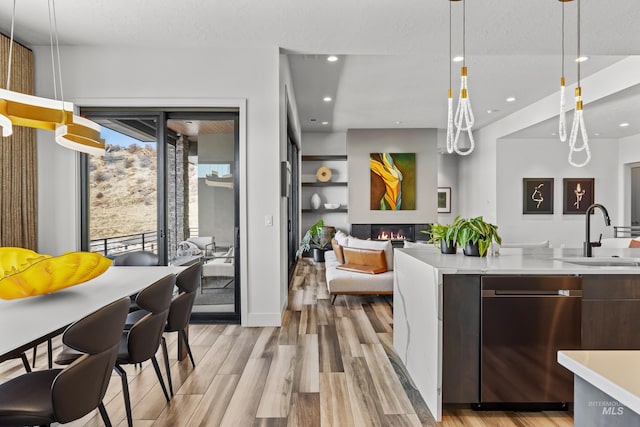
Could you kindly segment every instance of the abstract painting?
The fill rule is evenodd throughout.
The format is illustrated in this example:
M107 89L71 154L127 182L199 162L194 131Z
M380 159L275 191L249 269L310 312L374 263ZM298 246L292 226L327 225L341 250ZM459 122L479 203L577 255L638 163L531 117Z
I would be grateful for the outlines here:
M370 175L371 187L370 210L416 210L416 172L415 153L370 153Z
M589 206L594 203L594 178L564 178L563 214L584 214Z
M553 214L554 178L523 178L523 214Z

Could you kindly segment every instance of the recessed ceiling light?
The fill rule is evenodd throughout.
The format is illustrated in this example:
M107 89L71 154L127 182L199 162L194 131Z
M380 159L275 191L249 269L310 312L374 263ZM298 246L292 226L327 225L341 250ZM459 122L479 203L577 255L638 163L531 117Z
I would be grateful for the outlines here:
M600 133L594 133L594 136L600 136Z
M323 120L322 125L328 125L329 122L328 121L324 121Z
M509 102L513 102L517 99L514 97L509 97L505 99L507 100L505 101Z
M331 102L332 100L333 99L329 96L325 96L323 99L324 102Z
M491 114L496 113L500 111L499 109L488 109L487 112L487 114Z
M338 57L334 55L331 55L327 57L327 61L330 62L334 62L338 61Z
M590 58L587 56L581 56L575 59L576 62L584 62L588 60Z
M398 125L402 124L402 121L398 120L394 122L396 123L394 124Z
M464 60L464 57L462 56L456 56L452 58L452 61L455 62L460 62Z
M626 122L622 122L624 123L620 123L619 126L620 127L626 127L630 126L630 123Z
M315 122L318 121L314 118L311 118L310 121L311 122Z
M555 133L550 134L553 136L557 136L557 133L553 132Z

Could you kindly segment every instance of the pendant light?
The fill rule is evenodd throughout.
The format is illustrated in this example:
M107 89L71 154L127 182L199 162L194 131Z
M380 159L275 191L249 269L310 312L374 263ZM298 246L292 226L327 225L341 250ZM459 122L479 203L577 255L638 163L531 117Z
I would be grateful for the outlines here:
M454 138L453 131L453 100L452 93L453 95L451 75L452 49L452 8L451 1L457 1L455 0L450 0L449 5L449 41L448 74L449 81L448 98L447 132L446 135L446 147L447 153L451 154L454 150L453 145Z
M16 0L13 0L9 54L6 89L0 89L0 123L3 138L9 136L13 133L13 125L56 131L55 139L58 144L74 150L96 155L104 155L105 142L100 137L100 126L93 122L73 114L74 106L72 102L65 102L62 90L62 81L56 19L55 14L55 0L48 0L49 12L49 26L51 46L54 88L54 99L39 97L11 91L11 71ZM54 46L53 36L54 32L57 55L58 70L56 74L56 63L53 52ZM60 100L57 95L57 74L60 87Z
M559 125L558 134L561 142L565 142L567 138L566 127L566 112L565 75L565 71L564 67L565 63L565 3L573 0L559 0L562 4L562 16L561 29L562 33L561 36L562 44L561 48L562 52L561 59L562 59L561 66L560 93L560 104Z
M460 95L454 119L454 124L456 128L456 132L453 144L453 148L456 153L460 155L467 155L474 151L475 145L472 132L472 128L475 120L472 110L468 93L466 58L466 1L462 0L463 8L463 64L461 68L461 76ZM469 138L470 146L466 151L461 150L459 146L461 132L467 132ZM452 1L459 1L457 0L449 0Z
M577 61L577 86L575 90L575 105L574 118L569 139L569 153L568 160L571 165L575 167L582 167L589 163L591 156L588 140L588 136L584 120L581 81L581 74L580 61ZM581 11L580 4L580 0L577 0L577 58L581 58L580 31ZM585 160L581 163L575 162L573 159L574 154L585 150ZM582 139L582 145L576 145L578 140L579 132Z

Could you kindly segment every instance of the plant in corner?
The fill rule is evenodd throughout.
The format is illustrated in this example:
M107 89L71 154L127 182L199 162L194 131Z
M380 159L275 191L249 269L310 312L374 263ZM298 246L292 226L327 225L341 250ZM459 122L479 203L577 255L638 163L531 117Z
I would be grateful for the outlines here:
M460 219L455 223L457 230L457 243L464 248L464 254L471 256L484 256L493 241L501 245L501 238L497 232L498 226L484 221L482 216L466 219Z
M439 247L443 254L456 254L456 248L457 234L458 230L456 225L460 220L460 216L455 216L453 224L443 224L435 223L431 224L430 230L421 230L421 232L430 236L428 242L434 244L434 246Z
M315 262L324 262L324 251L331 247L331 242L332 234L329 230L333 230L333 227L325 227L324 222L321 218L307 230L300 243L300 247L295 255L299 257L305 252L313 250L313 257Z

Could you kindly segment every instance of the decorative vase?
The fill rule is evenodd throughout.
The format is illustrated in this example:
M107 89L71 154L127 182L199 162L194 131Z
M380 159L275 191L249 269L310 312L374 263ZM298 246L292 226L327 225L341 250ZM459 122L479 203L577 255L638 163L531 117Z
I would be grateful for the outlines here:
M441 253L446 254L456 254L457 248L457 246L455 242L448 242L444 240L441 240L440 243Z
M312 209L317 210L321 205L321 199L319 195L320 194L315 193L311 196L310 201Z

